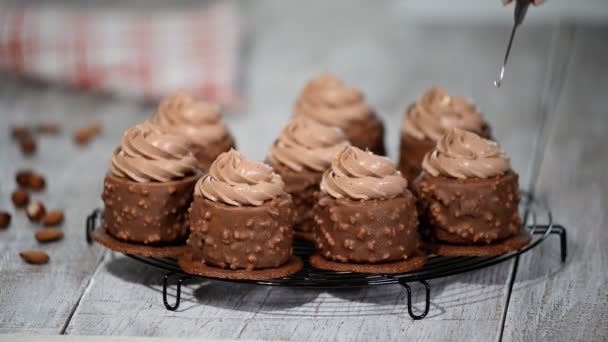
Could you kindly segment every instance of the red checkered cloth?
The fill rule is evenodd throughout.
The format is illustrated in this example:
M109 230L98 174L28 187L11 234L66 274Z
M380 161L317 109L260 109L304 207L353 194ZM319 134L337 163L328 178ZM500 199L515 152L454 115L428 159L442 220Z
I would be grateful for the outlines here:
M60 8L46 6L17 8L0 6L0 68L29 77L103 92L142 96L153 99L157 99L178 89L183 89L200 98L224 105L235 105L238 101L236 82L239 59L239 49L240 31L237 8L233 1L219 1L193 8L160 9Z

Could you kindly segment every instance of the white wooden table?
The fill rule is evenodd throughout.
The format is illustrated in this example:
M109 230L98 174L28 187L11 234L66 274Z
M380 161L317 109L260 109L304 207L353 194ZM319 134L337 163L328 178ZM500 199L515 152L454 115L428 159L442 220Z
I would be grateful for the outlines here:
M48 207L66 210L64 241L39 247L33 237L34 228L21 213L14 215L11 228L0 232L0 333L28 334L111 335L331 341L403 340L407 338L437 340L604 340L608 334L608 261L606 225L608 208L608 124L608 27L556 24L537 26L528 22L517 38L504 87L498 91L491 86L501 60L508 29L508 18L497 24L457 24L418 22L397 9L397 2L364 2L344 10L345 2L323 4L302 1L298 7L273 12L265 2L246 11L251 26L250 41L244 55L243 83L244 107L225 116L242 153L260 160L290 115L294 98L306 79L328 70L363 89L386 123L389 155L396 160L402 114L406 105L431 85L438 84L455 93L471 95L482 108L521 177L521 187L530 190L549 203L556 220L568 227L569 259L560 264L558 239L547 241L519 259L476 272L431 281L431 311L426 319L413 322L406 312L404 291L399 285L355 290L326 291L261 287L252 285L228 285L214 281L186 283L179 311L171 312L164 308L160 294L162 273L125 257L85 243L83 226L86 215L101 204L99 197L108 159L124 129L151 114L155 107L131 100L83 94L70 90L32 84L3 74L0 80L0 162L0 208L12 208L10 201L15 170L30 167L47 175L48 190L38 196ZM36 157L25 160L6 133L10 125L46 119L63 121L63 136L42 138ZM103 123L103 135L86 148L74 147L69 132L90 121ZM27 265L18 256L20 250L40 247L50 254L51 262L44 266ZM424 298L416 296L416 307L420 309Z

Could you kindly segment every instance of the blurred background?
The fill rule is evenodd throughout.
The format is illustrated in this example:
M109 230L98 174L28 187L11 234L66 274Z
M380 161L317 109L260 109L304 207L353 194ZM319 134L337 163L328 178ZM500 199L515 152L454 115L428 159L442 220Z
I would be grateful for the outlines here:
M548 64L571 52L570 42L577 29L588 29L604 34L608 18L608 0L550 0L535 8L531 8L515 42L503 90L494 89L491 85L501 65L512 21L513 6L503 6L499 0L297 1L132 1L0 1L0 65L3 79L91 94L116 103L137 103L133 116L113 125L118 135L127 126L149 115L160 97L177 89L184 89L203 99L220 103L225 107L228 125L234 131L241 149L253 158L262 159L268 147L290 116L293 102L306 80L322 72L331 72L365 92L369 101L388 124L387 141L390 156L395 156L402 113L406 106L431 85L441 85L451 93L467 95L474 99L492 122L501 116L536 110L533 96L521 94L533 89L539 98L546 87ZM523 148L509 131L509 122L503 119L497 134L514 153ZM254 145L246 140L251 131L261 131ZM19 110L10 113L18 122Z

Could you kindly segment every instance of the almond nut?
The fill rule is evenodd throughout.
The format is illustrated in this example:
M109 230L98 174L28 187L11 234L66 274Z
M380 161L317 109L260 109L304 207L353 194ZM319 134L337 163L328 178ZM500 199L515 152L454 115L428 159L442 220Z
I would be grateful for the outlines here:
M46 211L44 206L41 202L35 201L33 201L28 204L26 208L26 213L28 218L32 221L37 222L41 220L45 214Z
M34 190L39 191L44 189L46 184L45 180L42 176L34 174L32 174L29 178L29 187Z
M25 137L20 140L20 147L23 155L31 155L35 153L37 148L36 143L33 138L29 137Z
M30 132L28 128L24 126L13 126L11 130L11 135L13 139L17 140L21 140L25 138L29 138L31 137Z
M59 240L63 238L64 234L62 230L57 228L45 228L39 230L35 233L35 237L37 241L43 243L55 241Z
M33 175L32 171L28 170L22 170L18 171L15 177L17 184L22 187L26 187L29 186L30 181L30 177Z
M44 264L48 263L49 259L49 258L48 254L42 251L32 250L21 251L20 254L21 258L28 263L33 264L38 264L36 265Z
M43 225L48 226L54 226L58 225L62 223L64 219L64 215L62 211L50 211L43 216L42 221L41 221Z
M100 126L96 124L93 124L82 128L75 132L74 136L74 140L76 144L81 145L85 145L89 143L91 139L98 135L101 131L101 130Z
M53 135L57 135L60 131L60 127L58 123L52 122L42 122L44 123L40 123L35 127L37 132L41 134Z
M26 190L20 189L19 189L12 193L12 201L15 206L15 207L20 208L25 207L29 202L29 194Z
M0 211L0 229L4 229L6 228L10 225L11 219L11 215L7 212Z

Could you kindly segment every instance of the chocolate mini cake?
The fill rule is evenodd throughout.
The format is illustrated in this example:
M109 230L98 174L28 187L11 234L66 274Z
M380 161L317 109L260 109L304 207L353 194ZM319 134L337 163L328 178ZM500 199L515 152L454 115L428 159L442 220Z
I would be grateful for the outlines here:
M163 133L148 124L142 124L128 129L122 137L121 145L113 154L109 173L105 179L102 197L105 206L103 228L108 235L117 240L128 243L158 246L183 244L188 236L188 221L187 210L192 200L194 186L199 177L197 175L197 163L190 150L189 142L182 137Z
M292 256L293 226L294 209L292 199L284 190L284 185L280 176L272 172L271 168L261 163L249 161L234 149L220 155L211 166L209 173L197 183L193 202L190 209L191 221L191 233L188 239L190 254L180 260L180 265L186 272L217 277L247 279L267 279L285 276L298 271L302 265L300 260Z
M194 157L198 160L199 166L204 171L208 170L211 164L216 158L220 154L229 150L235 146L233 139L227 130L221 118L219 107L214 104L203 102L199 102L190 95L182 91L179 91L174 94L163 99L156 114L149 119L149 123L159 127L164 132L179 135L185 137L191 144Z
M347 144L345 137L339 128L325 125L303 116L295 117L283 130L280 136L272 146L268 155L268 161L272 166L275 172L279 174L285 183L285 190L292 196L295 210L295 223L294 228L296 237L312 241L314 193L318 191L322 176L336 156Z
M374 153L380 155L385 155L384 138L384 128L382 122L365 101L364 95L360 91L341 82L331 75L324 74L308 82L296 103L295 110L295 115L307 116L324 124L341 128L352 145L364 150L368 149Z
M421 216L421 232L431 251L437 254L454 255L447 246L441 252L441 244L453 246L469 246L455 255L491 255L522 247L530 240L522 224L518 211L519 198L518 191L518 176L511 170L509 160L496 143L482 138L474 133L455 128L451 130L442 137L433 151L427 154L423 162L423 171L414 183L413 188L418 197ZM499 247L476 249L475 246L498 246Z
M434 148L437 141L448 131L452 128L459 128L474 132L486 138L491 138L491 129L485 122L482 115L469 100L461 96L450 96L441 88L433 87L409 107L404 117L401 140L399 168L411 185L421 171L421 166L424 156Z
M342 151L323 175L315 211L315 243L319 254L311 258L311 263L314 267L340 271L351 271L375 273L392 273L403 272L420 267L425 263L426 257L417 252L418 243L417 230L418 221L415 197L406 189L407 182L396 169L395 165L386 158L349 146Z

